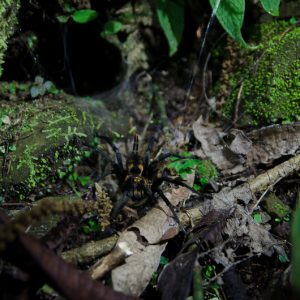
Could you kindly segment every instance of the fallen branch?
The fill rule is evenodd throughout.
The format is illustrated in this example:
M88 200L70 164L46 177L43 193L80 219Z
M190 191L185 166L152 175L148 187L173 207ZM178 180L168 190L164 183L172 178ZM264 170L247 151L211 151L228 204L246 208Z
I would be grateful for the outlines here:
M270 185L274 185L277 181L294 173L295 172L300 170L300 153L290 159L263 173L241 185L232 189L230 188L226 188L222 189L219 193L215 194L209 204L209 209L226 209L234 206L237 202L237 200L240 200L247 204L254 198L253 195L259 192L264 192Z
M102 240L96 241L91 241L87 243L80 247L69 250L62 253L61 257L68 262L75 264L85 264L105 255L111 251L115 245L118 239L118 235L115 234L111 236Z

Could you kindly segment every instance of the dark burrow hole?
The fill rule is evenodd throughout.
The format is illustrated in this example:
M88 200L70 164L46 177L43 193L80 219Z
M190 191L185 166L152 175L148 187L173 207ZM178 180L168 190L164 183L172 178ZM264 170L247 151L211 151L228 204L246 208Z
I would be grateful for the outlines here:
M97 19L86 24L79 24L69 20L66 24L59 23L56 16L63 13L56 1L46 1L42 0L38 1L36 5L31 4L30 1L22 0L18 18L19 20L18 30L12 38L6 53L4 68L4 72L2 76L2 81L18 81L22 82L33 81L35 76L39 75L46 79L51 81L60 89L72 94L84 96L93 94L110 89L116 85L120 79L122 71L122 61L120 51L114 46L102 38L100 34L107 17L99 15ZM32 33L36 33L36 38ZM32 46L28 45L32 42Z

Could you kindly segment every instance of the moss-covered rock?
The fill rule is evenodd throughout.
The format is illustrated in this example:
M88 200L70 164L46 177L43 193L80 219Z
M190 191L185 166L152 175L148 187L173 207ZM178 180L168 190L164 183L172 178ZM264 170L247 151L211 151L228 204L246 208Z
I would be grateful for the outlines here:
M232 118L235 114L235 119L242 125L263 125L275 123L286 123L300 121L300 27L290 28L287 23L276 23L261 25L259 32L262 38L262 47L254 53L246 53L246 65L240 66L235 66L235 72L229 82L231 92L225 103L224 110L225 116Z
M17 13L20 5L20 1L18 0L2 0L0 3L0 78L2 74L2 65L4 62L4 55L7 48L7 41L14 31L15 27L17 23Z
M111 113L107 111L101 102L69 97L65 94L63 99L44 98L31 101L21 101L17 102L7 101L0 102L0 175L0 187L4 191L9 191L17 198L24 198L31 191L38 187L39 191L51 192L51 186L58 178L71 173L75 166L83 157L83 152L80 140L84 140L91 144L95 131L99 130L104 134L110 134L109 130L125 133L128 128L125 123L129 123L125 115L113 120Z

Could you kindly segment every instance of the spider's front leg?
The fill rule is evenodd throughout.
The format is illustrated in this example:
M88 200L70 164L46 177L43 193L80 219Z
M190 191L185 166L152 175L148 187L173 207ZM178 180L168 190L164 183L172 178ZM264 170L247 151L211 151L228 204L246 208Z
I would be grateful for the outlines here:
M97 137L103 140L109 144L112 149L115 153L119 168L123 173L124 169L122 157L121 153L119 151L118 147L113 143L112 139L106 136L97 135Z
M179 225L181 227L182 227L180 221L176 212L173 205L172 204L169 200L164 194L160 188L157 188L152 191L159 193L158 194L166 204L168 206L172 213L174 218Z
M96 174L95 181L98 181L103 179L107 176L110 175L115 174L120 178L123 174L123 168L121 169L118 163L117 163L112 159L103 151L95 147L94 147L87 143L83 142L82 141L82 145L87 147L91 149L97 153L104 157L104 159L110 163L112 167L112 170L107 171L103 174L100 176L97 170Z
M186 183L179 177L175 178L172 178L164 176L159 178L155 181L155 183L158 187L163 181L175 184L181 186L185 187L194 193L198 195L200 195L200 193Z
M128 195L128 191L125 191L122 196L122 198L117 201L114 206L113 210L111 214L111 218L114 219L115 219L120 210L122 209L130 198Z
M153 136L150 140L146 151L144 157L144 165L145 169L147 169L150 163L150 157L153 150L153 147L154 145L157 141L158 140L157 137Z
M174 207L167 197L164 194L159 187L151 188L146 185L144 185L144 189L146 196L147 194L150 199L157 201L157 196L156 198L154 194L157 193L162 199L166 204L168 206L172 213L174 218L179 225L181 231L185 231L185 230L181 224L177 214L176 213Z

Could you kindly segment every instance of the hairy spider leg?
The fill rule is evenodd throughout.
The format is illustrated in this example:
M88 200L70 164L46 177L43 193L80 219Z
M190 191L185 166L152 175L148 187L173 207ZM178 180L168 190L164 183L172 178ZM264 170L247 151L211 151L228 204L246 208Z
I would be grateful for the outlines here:
M154 145L157 141L157 138L153 136L150 140L144 156L144 166L147 171L147 167L148 168L150 161L150 157L153 150Z
M105 160L109 161L111 163L113 170L111 171L106 172L102 175L101 176L97 176L95 180L98 181L101 179L105 178L107 176L112 174L116 174L116 175L121 177L123 173L123 169L120 169L120 167L118 163L117 163L113 160L103 151L88 144L83 142L82 145L83 145L92 149L103 156L104 156Z
M138 155L139 143L139 139L137 134L135 134L134 137L133 150L133 154Z
M196 194L200 194L200 193L190 186L184 182L183 182L181 178L173 178L165 177L161 177L157 179L153 184L159 186L163 181L175 184L181 186L185 187L191 191Z
M172 204L171 203L161 190L157 187L156 187L153 189L152 190L146 186L143 186L143 188L145 192L149 197L152 201L152 199L156 201L157 201L157 197L155 195L156 191L159 195L170 209L176 221L180 226L180 221L176 213Z
M124 170L123 163L121 152L120 154L119 150L116 145L112 142L111 138L110 138L106 136L96 135L101 139L102 139L109 144L112 149L115 153L116 157L119 167L123 173Z
M174 218L179 225L181 226L181 224L177 214L174 209L174 207L167 197L164 194L161 189L157 188L156 188L154 189L153 190L153 191L158 193L159 195L169 208L170 209L172 213Z
M113 219L116 218L117 215L119 211L123 208L126 203L130 198L128 195L128 191L125 191L122 196L122 198L117 201L116 202L114 206L113 210L111 214L111 218Z

